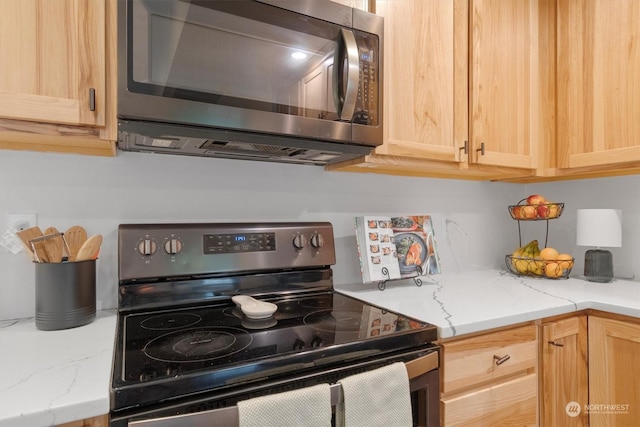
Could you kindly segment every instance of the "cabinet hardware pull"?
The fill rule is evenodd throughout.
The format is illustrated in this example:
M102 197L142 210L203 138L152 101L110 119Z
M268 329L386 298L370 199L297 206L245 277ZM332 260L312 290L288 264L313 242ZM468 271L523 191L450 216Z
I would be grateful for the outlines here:
M468 154L468 141L464 141L464 145L458 149L460 150L458 151L463 151L464 154Z
M563 347L564 345L565 344L558 343L554 341L548 341L548 344L550 344L557 347Z
M493 357L496 362L495 362L498 366L504 363L510 359L510 355L507 354L507 355L501 357L497 355L494 355Z
M95 100L95 89L93 88L89 88L89 110L91 111L95 111L96 107Z
M479 149L476 149L476 152L480 152L480 155L485 155L485 144L486 143L482 142Z

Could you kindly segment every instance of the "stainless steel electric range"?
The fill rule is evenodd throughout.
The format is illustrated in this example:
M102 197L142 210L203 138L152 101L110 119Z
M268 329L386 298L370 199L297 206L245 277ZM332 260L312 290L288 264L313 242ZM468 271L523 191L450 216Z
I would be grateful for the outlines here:
M398 361L404 361L410 374L415 425L438 425L438 351L435 326L366 303L334 291L331 266L336 262L333 229L330 223L275 223L121 224L118 231L119 305L111 396L110 426L196 425L196 421L211 425L237 425L237 413L233 409L237 401L322 383L333 384L346 376L371 370ZM253 313L233 301L240 295L253 297L262 306L274 307L277 311Z

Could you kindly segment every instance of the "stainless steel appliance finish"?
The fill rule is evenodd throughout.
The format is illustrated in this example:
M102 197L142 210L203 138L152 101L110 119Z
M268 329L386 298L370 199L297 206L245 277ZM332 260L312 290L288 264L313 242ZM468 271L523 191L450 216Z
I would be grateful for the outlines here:
M237 425L236 403L241 400L324 383L334 384L342 378L400 361L405 362L411 381L415 425L438 426L438 347L431 343L437 339L435 326L371 305L334 291L331 266L336 260L332 225L325 222L272 222L266 223L152 224L123 224L118 229L119 306L111 396L111 427L132 425L157 426L217 425ZM230 298L240 294L276 304L278 308L273 316L263 319L248 319Z
M323 165L363 156L382 143L382 103L383 19L373 14L326 0L118 0L118 89L119 147L124 150Z
M415 424L422 426L433 427L439 425L437 405L439 405L438 353L435 351L406 363L410 378L410 388L415 400L422 399L426 402L425 413L415 416L422 421ZM239 422L238 411L236 405L224 408L216 409L191 414L170 416L134 421L128 424L132 427L208 427L213 425L224 426L237 426ZM340 384L332 384L330 388L332 405L338 405L343 398Z

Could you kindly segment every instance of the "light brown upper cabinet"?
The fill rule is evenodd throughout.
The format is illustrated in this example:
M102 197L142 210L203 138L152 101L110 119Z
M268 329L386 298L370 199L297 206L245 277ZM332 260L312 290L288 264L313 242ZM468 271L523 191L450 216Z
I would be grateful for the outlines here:
M458 163L462 160L458 150L467 138L466 100L467 94L466 76L467 72L466 45L466 28L458 29L460 46L456 46L456 26L465 26L466 2L431 0L425 1L403 0L378 0L376 4L376 13L385 18L384 68L384 145L375 151L379 154L394 155ZM463 102L458 106L461 115L455 115L455 89L460 90L456 99ZM455 72L460 74L460 81L455 81ZM456 53L460 55L456 65Z
M640 72L640 2L633 0L600 1L592 0L569 0L558 2L558 168L602 170L601 166L640 166Z
M333 169L476 179L491 179L534 175L542 165L539 161L553 142L553 70L554 58L553 20L555 3L550 1L522 0L511 2L493 0L377 0L375 12L385 17L384 70L384 144L359 163L354 162Z
M115 53L109 43L108 35L115 38L115 32L108 32L107 26L115 24L115 2L111 0L3 0L0 18L0 61L3 65L0 75L0 148L29 149L113 155L115 134L113 126L115 122L115 99L109 97L110 81L107 76L110 71L107 63L108 54L115 60ZM115 71L108 77L115 79Z
M471 162L486 165L507 166L525 169L536 169L540 166L538 159L543 153L543 149L552 142L553 126L553 80L551 76L554 58L549 48L554 42L548 33L548 13L553 6L549 1L529 0L508 1L500 0L471 0L470 68L469 79Z

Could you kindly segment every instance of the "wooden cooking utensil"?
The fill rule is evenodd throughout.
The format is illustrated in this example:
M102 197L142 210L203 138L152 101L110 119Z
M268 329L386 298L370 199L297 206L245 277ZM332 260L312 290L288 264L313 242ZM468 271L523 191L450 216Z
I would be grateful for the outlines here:
M88 238L78 251L74 261L82 261L96 259L99 253L101 244L103 240L103 236L99 234L92 236Z
M22 242L27 252L31 257L34 260L38 261L40 258L40 253L37 254L38 256L35 255L32 247L30 241L31 240L37 237L41 237L43 234L41 230L38 226L16 232L16 234ZM42 248L43 256L44 252L43 246L38 246L35 247L38 249Z
M44 246L49 262L62 262L64 243L62 239L62 234L54 227L48 227L44 232L44 236L54 236L50 238L43 241L42 242Z
M82 226L74 225L69 228L64 234L69 250L68 257L69 261L74 261L81 246L86 242L87 238L87 234L86 230Z

